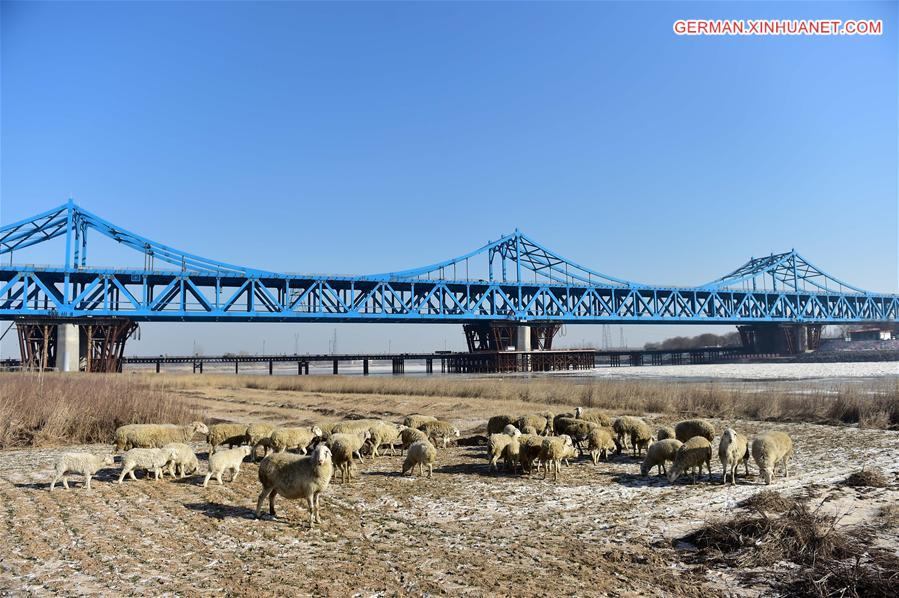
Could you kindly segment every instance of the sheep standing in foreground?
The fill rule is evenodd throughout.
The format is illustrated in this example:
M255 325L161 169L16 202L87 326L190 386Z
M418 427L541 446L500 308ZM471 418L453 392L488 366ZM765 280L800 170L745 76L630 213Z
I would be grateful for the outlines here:
M362 460L360 451L366 442L372 437L368 430L364 430L360 433L340 433L332 434L326 443L331 451L333 464L341 474L341 481L345 483L352 480L352 475L353 457L356 456Z
M171 443L162 448L167 449L175 449L174 457L170 459L166 466L167 473L173 477L177 474L179 478L183 478L187 475L195 473L199 468L199 464L196 456L192 448L184 443Z
M414 472L414 466L419 465L420 475L424 475L424 466L428 467L428 478L432 478L433 465L436 459L437 452L435 447L429 441L419 441L414 443L410 446L402 467L402 476L408 472L411 476Z
M652 468L657 466L660 474L667 475L667 471L665 465L665 461L672 462L675 460L678 449L682 446L681 442L674 438L669 438L652 443L648 448L643 462L641 465L641 475L645 476L648 475Z
M322 428L313 425L311 428L301 427L280 427L273 430L270 436L272 448L273 452L283 452L290 449L294 449L299 450L301 454L306 454L306 449L316 438L320 438L323 434Z
M505 426L510 424L515 425L518 418L511 415L496 415L489 418L487 426L487 434L503 433L502 432Z
M442 444L442 448L446 448L451 439L460 438L460 431L454 426L448 422L438 420L434 422L427 422L420 427L420 430L426 434L429 440L436 447L438 443Z
M241 445L247 443L247 425L238 423L217 423L210 426L207 436L207 441L210 445L210 453L213 453L219 445L227 444L230 449Z
M220 485L223 485L222 477L225 471L232 471L231 483L235 482L239 474L241 465L245 457L249 456L253 450L253 446L245 445L236 448L218 451L209 457L208 464L208 471L202 484L204 488L207 487L209 480L214 476Z
M177 457L177 449L171 448L135 448L125 452L122 458L122 467L120 475L118 479L120 485L127 474L133 480L137 479L134 472L138 469L143 469L154 474L154 479L159 480L162 474L163 468L172 460Z
M716 432L714 425L709 421L702 419L692 419L679 422L674 426L676 438L682 442L686 442L691 438L697 436L705 438L711 443L714 439Z
M586 439L588 444L588 448L594 465L597 465L600 457L607 461L609 452L615 450L616 446L609 428L596 425L589 432Z
M66 475L71 473L83 475L84 479L83 489L91 490L91 477L104 467L114 465L114 456L110 454L100 456L88 453L65 453L55 462L55 476L50 485L50 492L54 489L56 483L61 480L65 489L69 488Z
M656 440L659 441L667 439L676 439L676 434L674 428L671 426L662 426L657 430L656 435Z
M276 516L274 501L278 494L288 499L306 498L308 505L311 529L317 523L321 524L320 511L320 496L328 488L333 472L332 456L329 448L323 444L318 444L309 456L301 456L288 453L275 453L263 459L258 472L259 480L263 488L257 500L256 517L259 518L264 500L269 498L269 510L272 517Z
M747 477L749 473L748 460L749 462L749 447L746 437L738 433L733 428L727 428L723 433L719 444L718 453L723 469L722 484L726 484L728 475L730 472L732 484L736 486L736 472L741 461L744 465Z
M695 485L697 472L701 475L702 471L702 464L706 465L711 477L711 461L712 451L710 442L705 438L701 436L693 436L678 449L671 469L668 474L668 479L671 484L681 475L690 469L692 476L692 480Z
M116 452L127 451L133 448L160 448L172 442L189 442L195 434L208 434L209 430L203 422L195 421L190 424L182 426L170 424L131 424L119 427L115 433L115 444Z
M596 410L586 410L581 407L576 407L575 412L575 418L595 423L605 427L612 427L612 421L610 417L602 411Z
M423 424L429 422L435 422L439 420L436 417L427 415L415 414L405 416L403 421L403 425L410 428L418 429Z
M542 443L539 458L544 467L544 479L546 479L548 471L552 469L553 475L553 480L556 481L561 468L561 461L569 455L568 449L573 449L573 443L571 437L567 435L562 435L545 438Z
M783 432L773 431L761 434L753 440L751 451L754 459L766 484L770 484L774 475L777 464L782 464L784 478L788 477L788 461L793 453L793 443L790 437Z

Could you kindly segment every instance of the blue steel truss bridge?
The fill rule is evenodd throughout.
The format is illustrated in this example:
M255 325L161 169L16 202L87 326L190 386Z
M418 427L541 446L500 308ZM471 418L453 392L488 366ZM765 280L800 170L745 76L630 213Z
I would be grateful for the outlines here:
M778 343L768 330L820 330L821 325L895 322L899 308L899 295L864 291L825 272L794 251L753 258L731 272L698 287L655 286L612 277L569 260L517 230L464 255L414 269L366 275L313 275L280 273L230 264L200 256L142 237L70 202L32 217L0 228L0 318L18 322L25 361L27 343L35 350L48 351L34 335L46 337L53 322L81 326L96 322L99 336L108 337L114 323L177 321L204 322L281 322L464 323L470 350L546 349L560 324L609 324L660 323L724 324L741 326L745 345ZM141 267L109 268L90 265L89 240L99 234L141 255ZM15 263L16 252L62 237L66 247L56 266L40 266ZM785 333L787 349L799 350L812 344L814 333L803 334ZM24 339L22 329L38 326Z

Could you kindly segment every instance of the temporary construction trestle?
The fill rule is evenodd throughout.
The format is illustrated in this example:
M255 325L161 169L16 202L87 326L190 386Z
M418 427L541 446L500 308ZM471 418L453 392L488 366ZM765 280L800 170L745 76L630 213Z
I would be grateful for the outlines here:
M20 319L15 322L19 338L23 369L35 370L56 369L63 371L113 372L121 371L125 342L136 331L138 324L126 318L94 318L75 320L52 318L37 319Z
M45 322L17 321L16 325L19 340L22 369L42 371L46 369L56 367L56 357L57 325Z
M561 328L561 324L549 323L529 324L521 323L487 322L488 323L467 324L463 325L469 352L500 351L547 351L552 350L552 340Z

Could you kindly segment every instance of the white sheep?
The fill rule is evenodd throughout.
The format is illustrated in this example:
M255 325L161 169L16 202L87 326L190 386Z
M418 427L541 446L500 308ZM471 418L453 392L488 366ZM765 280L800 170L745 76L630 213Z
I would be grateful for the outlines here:
M679 422L674 426L676 438L682 442L686 442L691 438L697 436L703 437L712 442L716 433L716 429L712 423L703 419L692 419Z
M207 435L207 441L211 447L210 452L215 452L219 445L227 444L230 449L241 445L247 443L247 424L226 422L213 424L209 427L209 431Z
M678 449L682 446L681 442L674 438L668 438L652 443L648 448L643 462L641 465L641 475L645 476L648 475L652 468L657 466L660 474L667 475L665 461L674 462Z
M610 428L597 425L588 431L587 437L588 449L594 465L598 464L599 458L608 459L609 452L615 450L616 445L612 436Z
M528 427L533 428L536 434L544 435L549 433L552 425L552 420L542 415L534 414L528 414L518 418L516 425L519 430L522 430Z
M333 464L341 474L341 481L345 483L352 480L352 475L353 457L355 456L362 460L361 453L361 449L371 437L371 433L367 429L357 433L340 433L332 434L328 440L327 444L331 451Z
M119 427L115 433L115 440L116 452L127 451L133 448L160 448L172 442L189 442L195 434L207 435L209 431L206 425L196 420L190 424L182 426L170 424L131 424Z
M257 453L256 448L261 439L270 437L275 428L275 426L271 424L262 422L257 422L247 426L246 434L247 442L251 448L251 453L254 461L257 461Z
M749 449L746 437L738 433L733 428L727 428L723 433L719 444L718 453L723 469L722 484L726 484L728 475L730 472L732 484L736 486L736 472L740 463L744 464L747 477L749 473L748 460L749 462Z
M602 411L596 410L586 410L581 407L575 407L575 418L596 423L605 427L611 427L612 421L610 417Z
M534 462L539 460L544 437L534 434L523 434L516 438L516 445L518 448L518 455L520 464L524 473L530 474L533 469Z
M403 427L400 429L401 451L402 455L408 447L412 445L413 443L424 440L429 440L426 434L420 430L413 428Z
M316 439L322 437L323 433L322 429L318 426L312 426L311 428L303 427L280 427L273 430L270 437L272 449L276 452L284 452L285 450L294 449L299 450L301 454L306 454L308 446Z
M454 426L447 422L438 420L433 422L427 422L421 425L419 429L424 432L432 443L436 448L438 441L442 442L442 447L446 448L451 439L460 437L460 431Z
M83 489L91 490L91 477L105 466L114 466L114 456L110 454L100 456L88 453L65 453L55 462L55 476L50 485L50 492L54 489L56 483L61 480L65 489L69 488L66 475L72 473L84 476L84 482Z
M490 461L490 465L493 470L497 470L497 464L500 458L506 455L506 449L509 443L522 434L518 429L511 425L507 425L502 434L492 434L488 439L488 457ZM507 466L510 465L508 456L506 458Z
M678 449L671 469L668 474L668 479L671 484L681 475L690 469L692 476L692 480L695 485L697 470L701 476L703 463L707 466L710 476L711 474L711 459L712 451L710 442L704 437L700 436L694 436L689 439Z
M392 454L396 454L395 446L400 440L400 434L401 430L404 426L385 421L380 420L371 424L368 429L371 435L370 442L372 459L380 455L379 448L384 445L389 446Z
M177 474L181 478L194 473L199 469L199 464L196 456L192 448L186 444L182 443L171 443L166 445L163 449L175 449L174 457L168 462L166 468L168 474L174 477Z
M656 440L659 441L667 439L676 439L676 432L672 426L661 426L656 433Z
M232 475L231 482L235 482L239 474L241 465L245 457L249 456L253 451L253 447L248 445L238 447L219 451L209 456L208 465L208 471L202 484L204 488L207 487L209 480L214 476L220 485L223 485L222 477L225 471L232 470Z
M122 467L120 475L118 479L120 485L127 474L133 480L137 479L134 472L138 469L142 469L154 474L154 479L159 480L161 477L163 469L169 461L175 458L177 454L177 449L171 448L136 448L125 452L122 458Z
M539 457L544 466L544 474L543 478L546 479L548 471L553 471L553 480L556 481L561 468L561 460L574 453L569 453L568 449L573 449L573 442L570 436L564 434L559 436L546 437L542 442Z
M406 475L407 471L410 475L414 474L414 467L418 464L420 471L420 475L424 475L424 466L428 467L428 478L432 478L433 466L436 459L437 452L435 447L429 441L419 441L414 443L410 446L402 467L402 475Z
M413 414L405 417L403 423L407 427L417 429L423 424L429 422L433 422L438 421L436 417L427 415Z
M776 466L780 463L783 470L784 478L788 477L788 461L793 453L793 443L791 438L783 432L773 431L764 433L756 437L752 443L752 455L766 484L770 484L774 475Z
M321 524L320 511L320 496L328 488L333 472L332 456L329 448L324 444L319 444L314 448L309 456L301 456L288 453L275 453L265 458L260 465L258 475L263 488L257 500L256 517L259 517L263 502L268 497L271 517L275 517L275 498L278 494L288 499L306 498L308 505L311 529L317 523Z
M522 433L515 425L509 424L503 428L501 433L510 436L517 436Z
M627 440L630 439L632 449L634 456L640 456L642 450L647 447L652 438L652 434L651 430L644 420L640 418L631 416L623 416L616 419L613 423L612 427L617 436L616 443L618 446L618 452L627 447Z

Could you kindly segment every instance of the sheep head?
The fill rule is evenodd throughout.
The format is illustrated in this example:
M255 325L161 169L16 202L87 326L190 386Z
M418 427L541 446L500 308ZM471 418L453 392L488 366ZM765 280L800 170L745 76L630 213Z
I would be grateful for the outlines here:
M319 444L314 450L312 455L312 459L315 464L319 466L326 464L332 460L332 454L330 449L324 444Z

